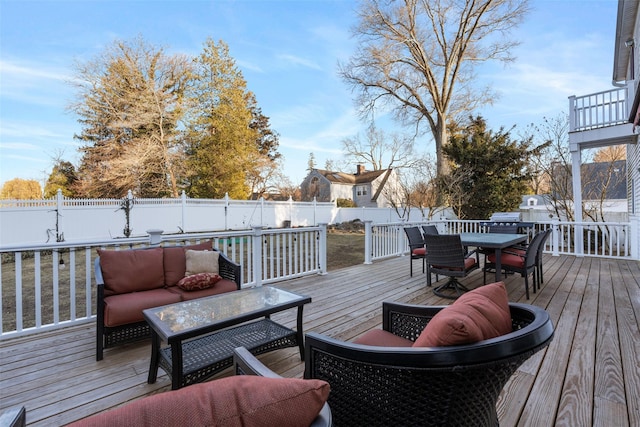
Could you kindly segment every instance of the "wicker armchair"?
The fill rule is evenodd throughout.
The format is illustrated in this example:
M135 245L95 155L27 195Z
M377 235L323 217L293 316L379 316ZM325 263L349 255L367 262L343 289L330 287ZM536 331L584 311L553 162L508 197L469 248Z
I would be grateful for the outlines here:
M533 354L548 345L555 333L547 311L532 305L509 303L514 331L506 335L472 344L446 347L377 347L344 342L314 333L307 333L305 347L305 378L317 378L329 382L331 389L328 402L331 407L334 422L337 426L414 425L445 426L498 426L498 420L495 406L502 388L516 369ZM383 306L383 329L413 341L418 337L426 324L442 307L417 306L385 302Z

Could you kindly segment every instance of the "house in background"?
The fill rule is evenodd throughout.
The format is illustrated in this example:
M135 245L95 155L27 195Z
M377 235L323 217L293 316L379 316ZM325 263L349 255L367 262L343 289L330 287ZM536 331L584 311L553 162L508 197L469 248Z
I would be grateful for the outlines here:
M312 169L300 186L302 201L309 201L316 200L320 202L335 202L339 199L351 200L359 207L389 207L394 205L400 205L402 201L400 187L395 169L389 169L370 171L366 171L364 165L357 165L357 169L355 174L317 169Z
M640 91L638 85L640 81L640 6L638 0L618 0L617 20L614 47L614 56L612 82L614 88L593 94L569 97L569 142L572 155L572 175L575 206L575 218L577 222L582 221L582 211L578 208L582 203L584 189L581 180L581 153L583 149L597 148L622 144L626 146L626 191L627 209L630 219L637 218L640 211L640 149L637 144L640 118Z

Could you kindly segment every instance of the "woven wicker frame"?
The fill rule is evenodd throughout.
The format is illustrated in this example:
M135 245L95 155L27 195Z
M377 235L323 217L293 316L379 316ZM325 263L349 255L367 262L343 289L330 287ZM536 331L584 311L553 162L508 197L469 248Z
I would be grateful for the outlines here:
M502 388L516 369L533 354L549 344L553 336L553 326L546 311L530 305L511 303L510 307L515 331L506 335L474 344L436 348L389 348L360 345L341 341L313 333L306 334L305 377L327 380L332 385L329 400L335 424L341 426L408 425L451 426L497 426L498 422L495 405ZM409 306L400 304L383 303L383 328L413 341L428 322L442 307Z

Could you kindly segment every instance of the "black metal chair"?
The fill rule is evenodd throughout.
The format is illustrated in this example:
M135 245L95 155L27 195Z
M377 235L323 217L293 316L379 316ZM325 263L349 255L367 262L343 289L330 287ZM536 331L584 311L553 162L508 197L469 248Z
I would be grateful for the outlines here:
M531 273L533 277L533 292L536 293L536 289L538 282L538 250L543 240L547 234L544 230L535 235L530 244L528 245L524 254L517 254L505 250L501 255L501 267L503 270L518 273L524 278L526 297L529 300L529 284L528 277ZM486 283L486 272L495 271L496 266L495 261L495 254L491 254L486 257L483 269L483 283Z
M456 234L449 235L444 234L442 235L428 235L424 236L426 244L427 285L431 288L431 273L436 273L436 282L438 275L448 276L450 278L445 284L438 286L433 289L434 294L441 297L454 299L469 290L456 279L459 277L465 277L471 272L479 268L479 265L476 258L471 256L473 252L467 254L461 242L460 236ZM455 295L449 292L454 291Z
M518 367L535 353L549 344L555 332L547 311L528 304L509 303L514 331L505 335L471 344L442 347L379 347L345 342L315 333L305 334L305 378L316 378L329 382L331 389L328 401L335 424L341 426L400 426L417 425L440 426L498 426L496 402L503 387ZM443 308L384 302L383 307L383 329L414 342L434 315Z
M423 235L437 235L440 233L435 225L423 225L421 226Z
M422 260L423 268L423 273L425 270L425 258L426 252L424 239L419 227L415 226L411 227L404 227L404 231L407 237L410 251L410 275L412 278L412 272L413 260L419 259Z

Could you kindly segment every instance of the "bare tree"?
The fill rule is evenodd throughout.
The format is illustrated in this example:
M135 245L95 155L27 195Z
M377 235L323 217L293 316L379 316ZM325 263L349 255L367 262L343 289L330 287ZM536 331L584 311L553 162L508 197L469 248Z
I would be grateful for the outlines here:
M345 154L348 159L352 159L354 163L364 163L370 165L373 170L380 170L392 168L398 169L407 168L411 168L417 164L417 160L414 153L414 138L396 133L388 134L382 130L375 127L375 124L371 123L366 132L365 139L361 139L360 134L354 137L346 138L342 141Z
M474 88L474 66L488 60L512 61L510 51L517 44L509 36L510 31L521 22L528 9L528 0L407 0L399 1L377 0L364 0L358 10L359 24L352 30L359 43L358 49L348 62L340 65L340 76L358 93L356 101L364 115L373 114L376 108L391 109L400 122L414 127L417 134L429 129L435 141L437 166L437 174L442 175L449 170L441 149L448 142L447 125L450 120L467 115L481 105L492 102L494 97L488 88ZM424 120L429 125L423 130Z

